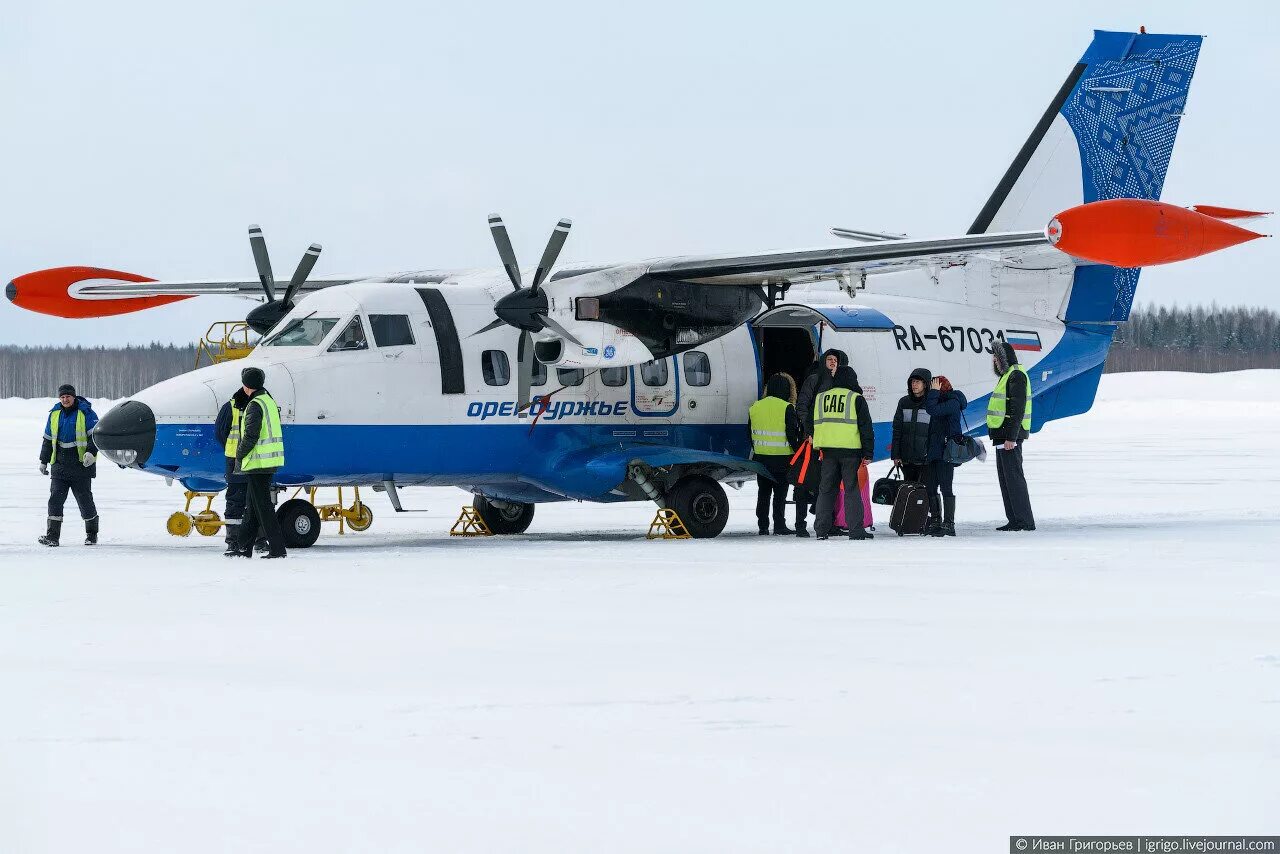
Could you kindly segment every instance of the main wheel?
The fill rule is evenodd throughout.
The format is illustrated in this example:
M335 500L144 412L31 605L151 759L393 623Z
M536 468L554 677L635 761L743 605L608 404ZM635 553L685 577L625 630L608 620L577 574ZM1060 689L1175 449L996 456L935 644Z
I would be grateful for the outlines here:
M727 523L729 515L729 503L723 487L713 479L700 474L680 479L667 493L666 505L677 513L691 536L695 538L713 538L722 532Z
M292 499L281 504L277 510L277 517L281 527L286 547L293 548L307 548L313 545L319 537L321 524L318 512L310 502L302 499Z
M530 525L534 515L535 505L522 503L502 501L499 506L483 496L478 495L474 497L473 506L490 531L496 535L519 534L524 533Z

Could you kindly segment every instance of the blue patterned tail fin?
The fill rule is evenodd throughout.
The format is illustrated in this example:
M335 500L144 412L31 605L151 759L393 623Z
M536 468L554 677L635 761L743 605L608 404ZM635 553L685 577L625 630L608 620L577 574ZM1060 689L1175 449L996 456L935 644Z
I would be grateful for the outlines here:
M1055 213L1083 203L1119 197L1159 200L1203 37L1199 36L1095 31L1093 42L1076 65L970 228L970 233L1041 229ZM1096 266L1079 267L1064 320L1076 322L1113 322L1126 320L1131 307L1138 271Z

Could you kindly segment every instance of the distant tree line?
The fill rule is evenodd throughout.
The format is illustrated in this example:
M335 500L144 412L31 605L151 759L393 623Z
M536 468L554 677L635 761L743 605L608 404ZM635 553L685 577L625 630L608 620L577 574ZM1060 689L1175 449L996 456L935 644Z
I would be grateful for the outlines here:
M165 379L190 371L195 367L196 347L153 343L149 345L118 347L30 347L0 346L0 398L54 398L60 384L71 383L81 395L93 399L99 398L114 399L125 397Z
M1171 307L1143 306L1133 311L1128 322L1118 326L1106 365L1106 372L1155 371L1221 372L1256 368L1280 368L1280 312L1260 307L1242 307L1222 308L1216 305L1180 308L1176 305Z

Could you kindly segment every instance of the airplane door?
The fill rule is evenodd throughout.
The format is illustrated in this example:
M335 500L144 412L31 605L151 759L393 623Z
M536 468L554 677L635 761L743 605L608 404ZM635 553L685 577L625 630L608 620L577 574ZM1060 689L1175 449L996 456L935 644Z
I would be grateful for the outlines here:
M647 419L668 418L678 413L680 400L680 379L676 357L670 357L630 367L631 404L629 409L635 420L643 421Z

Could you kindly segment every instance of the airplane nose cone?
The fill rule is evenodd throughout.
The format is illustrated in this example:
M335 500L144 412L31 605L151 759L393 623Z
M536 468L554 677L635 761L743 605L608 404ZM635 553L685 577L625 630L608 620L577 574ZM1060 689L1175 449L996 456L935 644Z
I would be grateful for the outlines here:
M118 465L141 467L147 460L154 446L156 434L156 422L154 414L150 407L140 401L130 400L116 406L100 419L93 433L94 442L102 454Z

